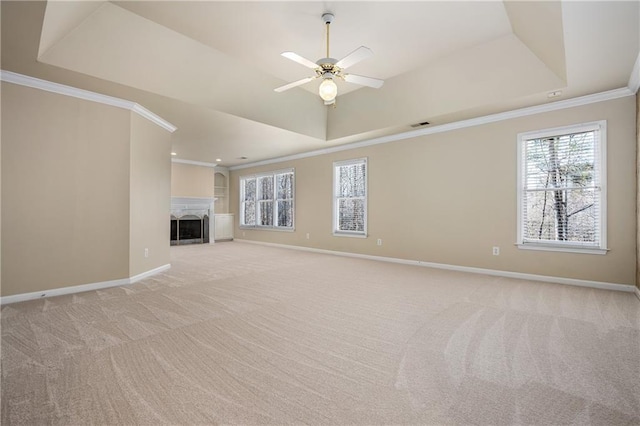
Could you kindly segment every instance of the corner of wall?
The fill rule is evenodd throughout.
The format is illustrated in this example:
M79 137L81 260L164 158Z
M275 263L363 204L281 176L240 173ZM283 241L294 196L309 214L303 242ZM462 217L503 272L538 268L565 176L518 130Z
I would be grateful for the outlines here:
M171 164L170 160L171 138L169 132L136 114L132 114L130 136L130 182L129 261L129 278L134 277L170 263L169 255L170 239L169 217L171 190Z
M637 217L636 226L636 232L637 236L636 245L636 285L639 290L640 288L640 92L636 92L636 97L636 219Z

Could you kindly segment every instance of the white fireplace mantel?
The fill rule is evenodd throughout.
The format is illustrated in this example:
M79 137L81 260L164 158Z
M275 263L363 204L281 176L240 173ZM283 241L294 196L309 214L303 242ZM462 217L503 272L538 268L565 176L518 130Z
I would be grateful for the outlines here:
M217 198L199 197L171 197L171 210L188 210L209 209L213 210L213 205ZM213 211L211 212L213 215Z

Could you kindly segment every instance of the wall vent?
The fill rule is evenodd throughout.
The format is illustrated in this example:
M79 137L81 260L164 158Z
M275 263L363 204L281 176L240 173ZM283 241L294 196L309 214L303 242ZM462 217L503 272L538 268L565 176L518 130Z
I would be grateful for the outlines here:
M410 127L415 128L421 127L424 126L429 125L430 123L426 121L418 123L414 124L411 124Z

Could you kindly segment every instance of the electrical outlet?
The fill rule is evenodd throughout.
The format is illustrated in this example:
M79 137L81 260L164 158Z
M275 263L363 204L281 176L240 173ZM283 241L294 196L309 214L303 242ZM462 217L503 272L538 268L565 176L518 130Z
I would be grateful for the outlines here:
M500 248L496 246L494 246L492 252L494 256L498 256L500 253Z
M308 233L306 233L306 239L309 240L310 238L310 234Z
M144 257L147 258L149 257L149 250L150 249L146 248L144 250Z
M377 239L377 245L380 246L382 245L382 239Z

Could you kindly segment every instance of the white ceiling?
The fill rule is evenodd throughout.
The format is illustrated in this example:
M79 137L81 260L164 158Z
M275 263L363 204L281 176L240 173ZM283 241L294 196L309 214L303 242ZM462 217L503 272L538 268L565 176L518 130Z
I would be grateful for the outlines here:
M626 86L638 54L640 13L639 2L580 1L514 2L488 1L338 2L215 2L141 1L135 2L10 2L2 1L2 63L4 69L136 101L179 127L173 136L173 148L181 159L209 162L221 157L227 166L302 152L409 129L410 124L423 121L439 124L512 108L548 102L546 92L561 89L563 99ZM293 51L313 61L325 56L325 29L320 16L326 11L336 14L331 29L331 56L339 59L363 44L374 51L375 56L351 67L348 72L385 79L385 85L377 90L341 82L336 108L325 107L317 95L317 81L279 94L273 88L311 75L312 71L279 55L284 51Z
M338 60L362 44L375 51L376 56L353 67L350 71L386 79L420 67L451 52L467 48L509 34L512 28L501 2L424 2L410 3L388 2L337 2L330 8L320 2L259 3L231 2L198 2L186 8L178 2L151 3L147 2L116 2L119 6L191 38L265 73L285 81L292 81L309 76L309 70L280 56L283 51L293 51L314 61L326 56L325 29L321 16L326 11L332 11L336 17L331 27L330 54ZM359 86L346 84L341 93L356 90ZM317 88L307 84L308 91L317 94Z

